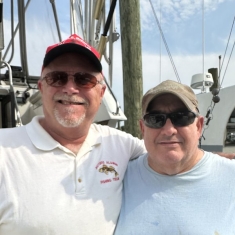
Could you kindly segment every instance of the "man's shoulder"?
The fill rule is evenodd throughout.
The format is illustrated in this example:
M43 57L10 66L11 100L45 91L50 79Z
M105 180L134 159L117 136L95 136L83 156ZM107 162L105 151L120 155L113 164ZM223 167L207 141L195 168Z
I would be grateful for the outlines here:
M91 130L94 131L98 132L102 135L116 135L125 137L136 138L134 137L130 134L110 126L98 124L93 123L91 126Z
M40 117L41 116L36 116L28 123L22 126L7 128L0 128L0 140L2 141L8 138L9 138L8 141L11 140L20 139L24 141L25 139L25 135L28 135L27 129L34 129L36 125L37 126L41 127L38 121Z
M207 159L211 167L211 169L213 169L217 171L221 171L220 170L225 173L225 172L235 174L235 160L232 160L228 158L220 156L220 155L214 153L208 152L206 152Z
M223 153L220 154L212 152L209 152L205 151L205 156L211 161L216 162L218 162L216 161L221 162L225 164L230 163L228 164L232 163L235 164L235 161L229 157L227 156L230 156L230 153L225 153L221 154Z
M129 159L135 158L146 152L144 144L144 141L136 137L133 137L132 135L117 129L108 126L104 126L97 124L92 124L89 132L89 136L97 136L97 138L101 138L102 140L103 145L101 146L106 146L104 147L109 148L117 150L117 153L120 153L122 149L122 153L124 153L128 155Z
M23 126L19 126L21 127L5 128L0 128L0 139L1 141L5 140L8 141L12 141L13 139L22 138L24 137L22 135L25 131L25 127Z
M145 168L147 156L147 153L145 153L141 155L137 158L131 159L128 164L128 169L131 173L131 171L136 172L136 169L140 167L140 168L144 167Z

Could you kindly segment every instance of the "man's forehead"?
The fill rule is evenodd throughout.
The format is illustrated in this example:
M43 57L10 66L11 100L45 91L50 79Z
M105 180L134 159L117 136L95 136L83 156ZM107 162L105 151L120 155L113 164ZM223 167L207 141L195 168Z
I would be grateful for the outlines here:
M97 75L101 73L99 72L98 72L96 67L92 64L83 60L75 61L73 58L75 57L70 57L70 59L66 59L58 60L54 60L44 68L41 75L42 77L46 75L48 73L54 71L65 71L73 73L80 72L87 72L96 76L99 76Z

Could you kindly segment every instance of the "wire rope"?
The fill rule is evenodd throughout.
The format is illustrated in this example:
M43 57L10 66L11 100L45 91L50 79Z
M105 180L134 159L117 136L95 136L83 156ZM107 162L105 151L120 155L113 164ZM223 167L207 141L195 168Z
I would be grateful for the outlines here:
M226 72L231 58L235 44L235 41L234 41L231 52L229 58L227 65L225 69L225 70L222 81L221 82L221 86L222 84L223 83Z
M222 63L219 69L219 80L221 76L221 72L224 62L224 61L227 51L231 36L232 33L235 20L235 17L234 17L232 25L229 36L226 47L222 62ZM224 80L225 73L223 77L223 78L220 84L220 88L221 87ZM226 68L229 66L227 64ZM231 53L230 56L231 58ZM225 71L226 74L226 69ZM233 46L234 48L234 45Z
M167 43L164 35L159 21L154 8L151 0L149 0L152 10L158 26L161 36L167 51L169 57L173 68L175 74L179 83L181 83L180 78L175 65L171 54Z

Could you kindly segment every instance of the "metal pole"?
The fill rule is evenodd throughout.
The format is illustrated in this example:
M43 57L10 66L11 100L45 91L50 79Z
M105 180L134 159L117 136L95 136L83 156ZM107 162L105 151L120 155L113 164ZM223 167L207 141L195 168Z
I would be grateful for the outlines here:
M57 31L59 37L59 41L63 41L62 40L59 24L57 14L55 2L55 0L50 0L52 7L53 12L56 25Z

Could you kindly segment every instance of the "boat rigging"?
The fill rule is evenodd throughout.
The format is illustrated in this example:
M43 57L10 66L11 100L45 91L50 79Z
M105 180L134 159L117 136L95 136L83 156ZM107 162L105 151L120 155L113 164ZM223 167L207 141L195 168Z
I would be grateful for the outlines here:
M7 27L3 27L3 18L4 12L3 1L0 1L1 20L0 25L0 48L1 52L0 59L1 63L0 86L0 128L5 128L18 126L26 124L36 115L42 114L42 108L41 95L37 88L37 82L40 77L40 69L35 75L35 69L29 64L32 60L32 55L35 55L34 50L30 49L30 45L37 43L38 37L30 41L30 33L27 26L34 21L43 22L40 18L36 20L36 14L33 14L33 18L29 18L32 8L29 7L33 4L37 4L37 1L28 0L26 4L20 0L15 1L11 0L9 3L10 15L10 32ZM108 79L112 84L112 50L114 41L118 39L118 35L114 29L113 15L115 10L116 0L109 5L106 1L101 0L97 0L95 5L93 0L81 1L70 0L68 11L70 15L69 28L71 29L70 34L77 33L82 36L83 34L84 39L99 50L102 55L105 54L105 57L108 61L109 75ZM116 98L108 81L106 80L107 89L99 111L94 121L98 123L104 124L116 127L118 122L126 120L126 117L120 108ZM42 12L48 12L48 17L51 17L48 24L51 29L51 33L55 42L62 40L61 23L57 12L58 4L53 0L49 0L42 4L37 6L43 8ZM10 39L6 48L6 50L4 45L5 37L10 35ZM36 55L40 54L40 61L42 61L44 51L40 52ZM100 36L99 30L102 26L104 29L103 34ZM104 12L109 9L107 20ZM16 7L18 11L16 15L14 11ZM17 67L11 64L17 62ZM37 28L41 24L34 24ZM15 45L19 45L19 49L16 49ZM8 62L6 62L7 55L9 58ZM96 18L93 16L96 11ZM18 21L15 27L16 18ZM8 54L11 49L11 55ZM106 49L108 45L109 50ZM15 59L17 57L20 59Z

